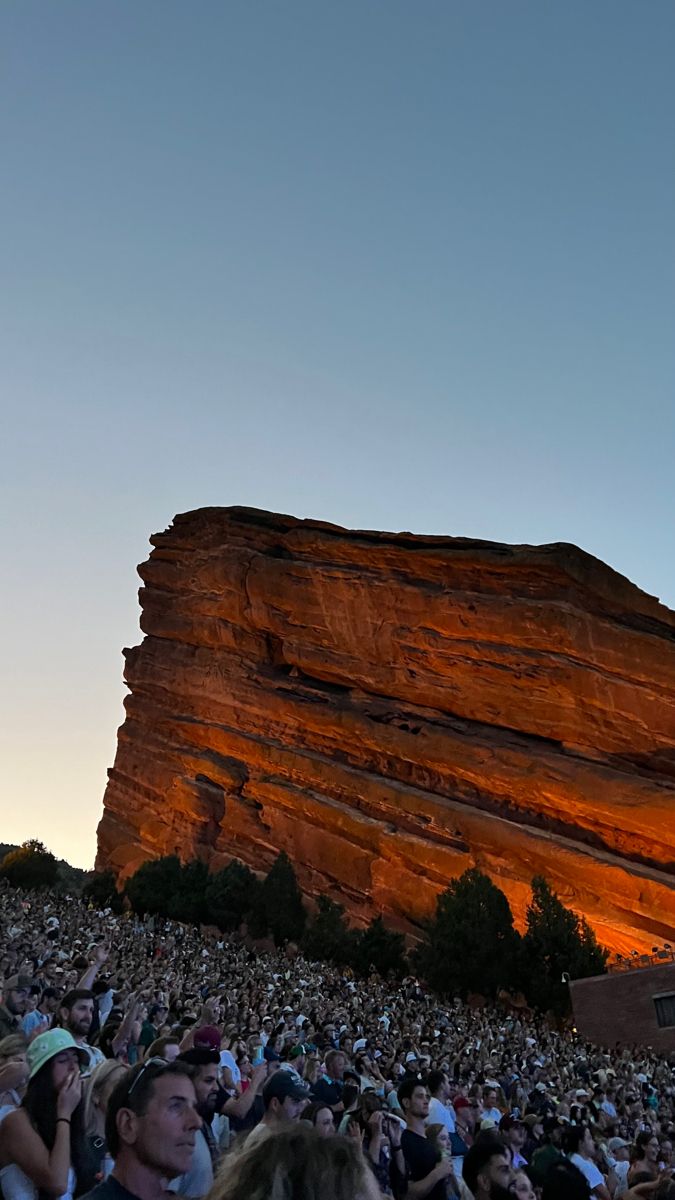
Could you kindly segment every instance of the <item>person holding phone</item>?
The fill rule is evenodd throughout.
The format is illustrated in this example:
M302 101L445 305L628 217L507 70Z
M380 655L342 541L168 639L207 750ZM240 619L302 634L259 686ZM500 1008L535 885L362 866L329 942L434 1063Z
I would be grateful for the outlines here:
M0 1185L5 1200L37 1200L41 1191L64 1200L71 1200L89 1190L94 1181L90 1174L83 1117L81 1072L89 1067L89 1057L68 1031L58 1028L38 1035L27 1048L28 1084L21 1107L7 1116L0 1126Z

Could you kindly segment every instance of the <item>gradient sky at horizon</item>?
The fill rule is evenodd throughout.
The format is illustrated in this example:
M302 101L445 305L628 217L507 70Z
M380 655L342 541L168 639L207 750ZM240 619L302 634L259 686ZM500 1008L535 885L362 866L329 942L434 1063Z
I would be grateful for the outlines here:
M244 504L361 527L461 535L516 542L574 541L675 607L675 570L672 549L674 406L675 7L669 2L510 0L247 2L7 0L0 15L0 123L2 130L0 349L2 364L2 618L5 668L0 707L0 842L37 836L74 864L91 866L106 775L122 716L122 647L139 642L136 564L148 557L148 538L181 511L209 504Z

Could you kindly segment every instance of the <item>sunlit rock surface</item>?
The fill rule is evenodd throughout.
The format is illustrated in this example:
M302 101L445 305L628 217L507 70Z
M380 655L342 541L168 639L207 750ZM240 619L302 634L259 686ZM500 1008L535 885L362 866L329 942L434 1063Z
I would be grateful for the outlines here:
M179 515L168 530L152 538L153 552L140 569L143 643L125 654L129 693L99 828L98 864L127 875L147 858L169 853L202 857L214 870L235 856L264 871L283 847L289 852L304 890L340 900L358 922L380 911L409 933L433 910L436 893L452 878L475 863L506 891L519 923L523 922L532 874L543 872L566 902L588 917L604 943L619 951L647 948L672 937L675 924L675 614L602 563L571 545L511 546L465 539L358 532L248 509L220 508Z

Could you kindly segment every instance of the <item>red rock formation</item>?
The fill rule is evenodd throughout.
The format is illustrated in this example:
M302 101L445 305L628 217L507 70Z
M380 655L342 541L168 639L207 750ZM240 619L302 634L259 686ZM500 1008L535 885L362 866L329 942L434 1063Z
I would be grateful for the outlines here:
M125 654L129 694L99 828L98 864L129 874L145 859L177 850L184 859L199 855L215 869L234 855L260 870L267 869L281 847L289 851L305 891L339 898L358 921L381 911L412 932L449 879L475 863L500 883L522 924L532 875L542 871L566 902L587 916L604 942L617 950L647 947L672 935L675 924L675 615L605 565L571 545L509 546L463 539L352 532L321 523L237 508L200 510L178 516L169 530L151 539L155 549L140 569L143 643Z

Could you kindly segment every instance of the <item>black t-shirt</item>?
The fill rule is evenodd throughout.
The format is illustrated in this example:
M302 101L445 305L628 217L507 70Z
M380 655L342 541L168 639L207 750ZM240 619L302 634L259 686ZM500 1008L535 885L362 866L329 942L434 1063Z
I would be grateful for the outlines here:
M138 1197L127 1189L111 1174L108 1179L98 1185L81 1198L81 1200L138 1200ZM171 1197L171 1193L167 1193L167 1200Z
M423 1180L434 1170L438 1162L437 1154L432 1145L426 1138L410 1130L404 1130L401 1141L402 1152L410 1181L417 1182ZM446 1200L447 1190L447 1180L441 1179L427 1194L427 1200Z
M230 1116L229 1119L231 1131L235 1133L247 1132L253 1129L260 1121L265 1114L264 1103L261 1095L257 1094L254 1099L250 1108L244 1117Z

